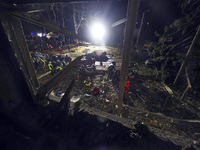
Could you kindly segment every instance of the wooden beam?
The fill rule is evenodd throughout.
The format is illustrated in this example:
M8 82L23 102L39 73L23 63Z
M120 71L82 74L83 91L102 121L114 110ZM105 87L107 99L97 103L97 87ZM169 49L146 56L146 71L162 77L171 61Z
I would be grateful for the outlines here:
M34 89L39 86L37 78L35 72L33 65L30 59L29 50L27 43L26 43L24 34L22 26L20 19L13 17L11 17L11 20L10 20L15 33L16 39L18 42L20 49L21 53L25 63L23 64L25 65L27 69L29 74L30 80L34 87Z
M24 80L25 79L30 92L31 96L34 102L35 100L35 92L36 94L35 88L32 81L30 79L30 75L28 70L27 65L25 61L21 50L20 43L19 43L17 38L16 33L14 30L13 24L11 23L12 19L12 18L4 13L0 13L0 20L7 36L8 40L10 43L10 47L12 48L12 52L16 59L17 59L18 67L22 72L24 76ZM7 60L10 62L12 62L12 60ZM6 55L10 55L11 54L6 54ZM20 31L18 32L22 32L24 31ZM9 53L9 51L5 51L7 52ZM20 29L21 28L17 29L20 30ZM26 94L28 94L27 91Z
M60 111L66 100L68 100L68 98L70 92L75 82L75 80L73 79L65 93L57 107L53 115L52 114L52 119L51 117L50 121L43 132L42 132L40 136L36 142L34 146L33 150L40 150L41 147L46 138L47 134L48 136L48 131L51 127L55 121L58 116ZM67 101L66 105L67 104L66 106L68 106L68 101Z
M64 2L68 3L71 2L76 3L91 2L98 2L109 1L107 0L41 0L43 1L39 0L9 0L8 2L12 4L14 3L17 4L27 4L42 3L53 3ZM118 0L119 1L124 1L122 2L127 1L129 0L127 0ZM143 1L150 1L148 0L140 0ZM111 1L116 1L116 0L108 0Z
M48 81L38 89L37 94L37 98L39 99L45 96L48 91L49 91L59 82L65 77L66 77L67 73L81 60L83 56L80 56L78 57L67 66L64 68L63 69L63 70L59 72L55 75L48 80L50 81Z
M117 115L120 116L121 112L122 105L124 93L124 90L127 73L129 61L129 58L131 50L133 39L133 35L135 27L135 25L137 17L139 6L139 4L140 0L129 0L128 4L127 15L127 19L125 31L124 43L123 52L123 57L121 70L120 75L119 92L118 106L118 110Z
M102 1L109 1L107 0L41 0L43 1L39 0L10 0L8 1L16 4L25 4L40 3L53 3L64 2L68 3L70 2L77 3L88 2L92 2L99 1L97 2ZM122 1L128 1L126 0L119 0ZM114 1L116 0L111 0Z
M91 40L85 37L81 36L80 35L75 33L71 31L61 27L56 24L52 23L49 21L39 16L37 16L33 14L24 13L18 12L10 12L9 15L11 15L11 16L19 18L23 20L39 26L44 27L57 32L67 35L74 38L78 38L77 39L85 41L90 42Z
M70 101L69 96L66 101L63 109L62 120L63 120L61 126L60 135L59 148L57 149L61 150L65 150L67 149L68 133L68 128L69 120L68 116L69 116L68 114Z
M185 70L187 81L188 84L180 99L178 100L182 100L185 94L188 90L188 89L192 87L190 83L189 76L188 75L187 68L186 66Z

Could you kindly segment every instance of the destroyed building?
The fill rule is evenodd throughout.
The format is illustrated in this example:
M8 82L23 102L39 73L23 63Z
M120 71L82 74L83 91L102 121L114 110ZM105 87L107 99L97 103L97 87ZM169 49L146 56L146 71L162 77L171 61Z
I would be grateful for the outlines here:
M36 0L32 1L18 0L1 1L0 12L1 47L0 56L1 67L0 80L1 85L0 94L0 114L1 119L0 126L0 146L3 149L32 149L36 150L43 149L80 149L145 149L181 149L187 146L199 148L199 114L198 110L194 112L188 111L184 113L182 109L175 111L171 110L174 101L180 105L184 102L178 102L174 93L165 83L160 84L146 80L146 76L141 75L144 70L136 62L130 63L129 59L131 54L134 29L133 24L136 23L140 0L131 0L127 1L127 21L125 26L124 37L123 50L119 50L111 47L103 49L101 46L89 44L92 40L75 33L45 19L43 17L29 12L34 10L28 10L22 4L70 2L78 3L82 1L78 0L74 1L70 0ZM28 42L24 32L22 21L37 25L56 32L62 34L66 35L72 39L79 39L81 43L66 44L61 40L57 42L53 48L46 47L45 42L38 44L38 48L43 52L30 51ZM84 81L89 76L92 83L89 92L85 91L85 86ZM129 87L128 94L124 94L125 83L127 75L132 84ZM92 94L94 87L98 87L99 92L97 96ZM48 68L49 62L55 68L54 72ZM108 69L111 65L114 66L114 71ZM58 51L61 46L62 50Z

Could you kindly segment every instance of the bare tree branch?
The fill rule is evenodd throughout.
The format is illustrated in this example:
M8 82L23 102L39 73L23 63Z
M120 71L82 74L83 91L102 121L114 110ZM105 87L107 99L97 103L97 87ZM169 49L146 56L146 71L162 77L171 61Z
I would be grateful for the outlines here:
M188 90L188 89L192 87L190 83L190 81L188 75L187 68L186 66L185 71L188 85L184 92L183 93L180 99L178 100L182 100L185 94Z

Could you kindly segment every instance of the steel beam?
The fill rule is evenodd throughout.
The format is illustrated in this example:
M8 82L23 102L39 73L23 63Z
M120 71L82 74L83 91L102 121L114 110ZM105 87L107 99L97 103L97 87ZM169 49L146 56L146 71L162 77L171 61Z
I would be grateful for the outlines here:
M127 15L127 19L125 31L124 43L123 52L123 57L121 70L120 75L119 92L118 106L118 110L117 115L119 116L121 115L122 101L123 103L124 90L127 73L128 68L129 58L131 50L133 39L133 35L135 27L135 25L137 17L139 6L139 4L140 0L129 0L128 4Z
M49 91L65 77L66 77L67 73L81 60L83 56L79 56L61 71L59 72L51 78L48 80L50 81L48 81L38 89L37 94L38 99L39 99L45 96L48 91Z
M10 20L15 33L16 41L17 39L20 49L21 53L25 63L24 64L26 67L28 71L31 83L33 83L34 87L34 89L39 86L35 72L33 65L30 59L29 53L29 49L27 44L25 40L25 38L22 26L20 19L13 17L11 17L11 20Z
M74 38L78 38L77 39L85 41L90 42L91 40L85 37L81 36L80 35L75 33L71 31L61 27L39 16L37 16L33 14L24 13L18 12L9 12L9 15L22 19L25 21L29 22L36 25L47 28L54 31L67 35Z

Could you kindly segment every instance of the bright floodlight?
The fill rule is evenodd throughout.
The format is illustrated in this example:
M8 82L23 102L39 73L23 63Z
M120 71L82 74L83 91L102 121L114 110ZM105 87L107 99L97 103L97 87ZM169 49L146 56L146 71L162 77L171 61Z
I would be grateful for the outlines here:
M42 37L42 33L38 33L36 34L40 37Z
M94 24L92 28L92 29L91 33L92 31L92 35L94 38L101 39L103 38L105 34L105 30L103 26L100 24Z

